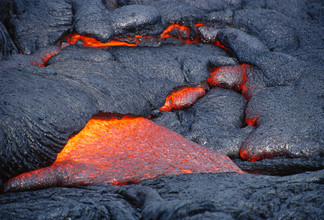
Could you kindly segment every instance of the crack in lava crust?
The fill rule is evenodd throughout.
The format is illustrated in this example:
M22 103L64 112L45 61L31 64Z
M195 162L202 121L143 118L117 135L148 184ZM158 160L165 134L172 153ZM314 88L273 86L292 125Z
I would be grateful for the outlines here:
M124 116L122 119L114 118L109 119L105 118L92 118L87 124L83 130L78 134L71 138L56 160L51 166L23 174L9 180L4 187L4 191L16 191L36 189L57 186L71 186L104 183L119 185L134 183L153 178L175 174L186 173L202 173L235 172L242 173L242 171L225 155L203 147L186 139L178 134L143 117L138 117Z

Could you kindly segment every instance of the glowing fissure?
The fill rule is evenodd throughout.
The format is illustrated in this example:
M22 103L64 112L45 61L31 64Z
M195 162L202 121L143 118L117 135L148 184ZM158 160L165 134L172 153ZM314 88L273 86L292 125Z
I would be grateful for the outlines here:
M186 44L193 44L201 42L200 37L197 35L195 39L191 39L190 28L186 26L177 24L171 24L168 28L164 30L160 37L156 36L157 37L150 36L136 35L133 37L126 37L124 38L120 37L116 37L115 39L105 43L95 39L95 38L80 35L74 32L69 36L67 40L70 44L74 45L77 41L81 40L83 44L82 46L87 47L96 47L100 48L103 47L124 46L133 47L138 46L143 39L146 40L153 38L157 40L164 40L170 38L178 39L182 41ZM64 47L60 46L60 49L54 52L51 52L43 56L43 63L34 63L35 66L45 67L46 62L53 56L59 53L66 45ZM214 45L218 46L226 50L229 50L217 40ZM203 24L195 24L195 27L206 26ZM133 41L136 43L129 43L125 41ZM178 34L172 34L173 32Z
M252 118L254 119L245 119L246 123L247 124L252 126L256 126L257 124L257 118Z
M90 37L83 36L76 33L72 33L68 40L69 43L74 44L79 40L83 40L83 47L99 47L122 46L128 46L132 47L134 46L138 46L142 39L150 39L154 38L157 40L164 40L169 38L173 38L178 39L184 41L184 43L189 44L200 43L201 41L198 35L195 39L191 39L190 28L186 26L177 24L172 24L164 30L160 37L156 36L156 37L151 36L135 35L135 37L127 37L123 38L121 37L117 37L113 40L105 43L99 41L94 38ZM223 45L221 45L219 41L214 44L224 49L229 50ZM195 27L206 26L203 24L195 24ZM132 39L136 43L128 43L124 41L132 41Z
M45 65L50 58L62 51L64 47L59 47L55 49L53 49L47 52L43 55L42 56L42 60L39 62L35 62L34 60L33 64L34 66L45 67Z
M83 42L83 46L86 47L100 47L119 46L127 46L132 47L137 46L137 44L133 44L121 41L115 40L110 41L105 43L103 43L95 39L95 38L83 36L76 33L74 33L69 37L68 42L72 43L70 44L75 44L78 40L82 40Z
M71 186L104 183L120 185L132 183L137 183L148 179L175 174L188 173L242 172L227 156L201 146L188 140L172 131L149 120L142 117L137 117L125 116L121 119L115 118L92 118L80 132L69 140L67 144L62 151L58 155L56 160L51 166L19 175L11 179L5 184L4 191L15 191L33 189L56 186Z

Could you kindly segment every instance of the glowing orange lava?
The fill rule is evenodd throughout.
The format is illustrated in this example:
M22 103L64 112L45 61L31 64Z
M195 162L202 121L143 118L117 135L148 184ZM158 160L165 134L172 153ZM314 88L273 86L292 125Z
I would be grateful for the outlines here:
M74 45L78 40L82 41L84 47L103 47L124 46L133 47L137 46L144 40L151 40L153 39L158 41L170 38L173 38L181 40L187 44L201 43L199 36L196 36L195 39L191 39L190 28L183 25L175 24L171 24L168 28L164 30L160 37L145 36L141 35L136 35L133 37L117 37L113 40L104 43L95 39L95 38L80 35L75 32L71 34L67 40L70 44ZM36 66L44 67L46 62L53 56L60 52L66 46L59 48L61 49L55 52L46 54L43 58L43 63L32 63ZM217 40L214 44L226 50L229 50ZM195 24L195 27L205 26L207 25L201 24ZM125 41L132 41L136 43L129 43ZM172 32L176 32L172 34Z
M79 40L83 40L83 47L99 47L122 46L129 46L133 47L138 45L143 39L150 39L155 38L151 36L135 35L135 37L127 37L123 38L117 37L113 40L105 43L99 41L93 38L80 35L76 33L72 33L68 40L71 44L75 44ZM200 42L199 36L196 36L195 39L191 39L190 28L186 26L177 24L172 24L164 30L160 37L156 37L155 36L156 40L162 39L162 40L166 39L171 38L179 39L183 41L187 44L192 44ZM221 45L219 41L214 44L227 50L229 50L223 45ZM195 24L196 27L205 26L204 24ZM128 43L124 40L131 41L135 41L135 43Z
M119 46L128 46L132 47L133 46L137 46L137 44L132 44L125 42L114 40L113 40L109 42L103 43L99 41L94 38L90 37L82 36L76 33L73 33L68 40L71 44L75 44L78 40L82 40L83 42L83 46L86 47L100 47Z
M52 47L51 50L50 50L46 52L42 56L42 60L37 62L33 62L33 64L34 66L45 67L46 62L52 57L62 51L63 47L59 47L54 49Z
M190 33L190 28L183 25L175 24L171 24L168 28L164 30L160 37L161 39L172 38L177 38L184 41L187 44L199 43L201 41L197 38L196 38L192 40L189 38L191 38ZM175 32L178 34L174 35L170 34L173 32ZM197 25L201 25L203 24L199 24Z
M257 124L257 118L252 118L254 119L245 119L246 123L247 124L252 126L256 126Z
M166 98L166 99L165 103L163 107L161 107L159 111L170 111L173 109L180 109L187 108L191 106L200 98L205 95L205 89L202 87L198 86L196 87L182 87L178 89L171 92Z
M242 159L247 160L252 162L263 159L265 158L263 157L252 155L250 155L248 151L243 148L241 148L240 152L240 156Z
M247 79L246 72L246 68L250 66L249 64L241 64L239 65L215 67L214 71L210 72L211 77L208 78L207 81L211 87L221 87L225 88L232 89L239 92L247 99L251 98L247 96L247 88L245 84Z
M175 174L185 173L230 172L243 172L225 155L203 147L186 139L178 134L143 117L132 117L126 116L121 119L113 118L109 119L101 118L92 118L87 124L84 129L75 136L70 139L65 147L51 166L23 174L9 180L4 187L4 191L14 191L35 189L56 186L71 186L102 183L107 183L120 185L124 184L135 183L148 179Z

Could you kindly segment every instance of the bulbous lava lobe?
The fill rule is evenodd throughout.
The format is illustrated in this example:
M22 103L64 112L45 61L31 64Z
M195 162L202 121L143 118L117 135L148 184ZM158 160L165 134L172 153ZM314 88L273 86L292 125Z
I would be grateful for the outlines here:
M191 107L197 100L205 95L205 89L202 87L198 86L196 87L183 87L172 91L166 98L165 104L158 110L161 111L170 111L173 109L182 109Z
M168 175L184 173L234 172L243 173L226 155L207 149L195 143L190 141L166 128L141 117L135 117L124 116L122 119L114 118L107 119L103 118L92 118L81 132L73 137L59 154L56 160L51 166L37 170L22 174L9 180L4 187L4 191L17 191L35 189L57 186L70 186L106 183L120 185L140 182L144 180Z
M266 89L251 98L246 110L246 120L252 122L257 120L257 128L244 142L240 153L242 158L253 161L262 159L268 157L277 157L281 156L292 157L307 157L319 155L324 155L323 147L324 139L322 129L324 125L323 114L323 102L320 94L324 91L324 79L319 75L320 69L312 68L309 72L299 79L294 86Z
M234 66L228 66L216 67L214 71L210 73L211 77L207 79L207 83L208 82L210 86L217 87L221 87L234 90L234 91L238 91L242 90L243 87L246 80L246 76L245 69L242 65L236 65Z

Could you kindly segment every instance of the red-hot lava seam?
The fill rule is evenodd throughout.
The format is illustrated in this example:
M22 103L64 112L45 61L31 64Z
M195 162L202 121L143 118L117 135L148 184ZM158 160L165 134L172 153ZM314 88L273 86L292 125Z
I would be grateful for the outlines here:
M67 144L59 154L56 160L51 166L19 175L11 179L5 184L4 191L15 191L35 189L57 186L71 186L104 183L120 185L132 183L137 183L148 179L175 174L186 173L193 173L242 172L227 156L199 145L164 127L142 117L137 117L125 116L121 119L115 118L100 118L96 117L92 118L80 132L69 140Z
M142 39L151 39L155 37L150 36L135 35L135 37L128 37L124 38L116 37L116 39L105 43L99 41L94 38L80 35L74 32L69 37L67 40L71 45L75 44L78 40L82 40L84 47L103 47L122 46L126 46L133 47L138 46ZM187 44L201 43L199 36L192 40L190 38L190 28L182 25L176 24L171 24L168 28L164 30L160 37L156 37L157 41L158 39L164 40L170 38L180 39ZM44 67L46 62L53 56L60 52L64 48L62 47L56 51L52 51L47 54L43 57L43 63L40 64L36 63L33 65ZM229 50L217 40L214 44L226 50ZM205 26L204 24L195 24L196 27ZM124 41L129 41L133 40L136 43L129 43ZM178 34L170 34L173 32Z
M256 126L257 124L257 118L252 118L254 119L245 119L246 124L253 126Z

